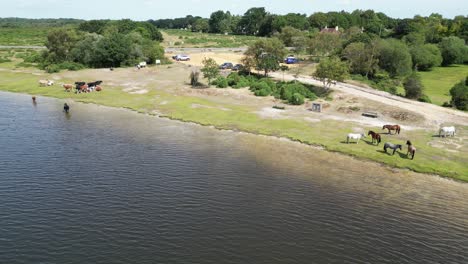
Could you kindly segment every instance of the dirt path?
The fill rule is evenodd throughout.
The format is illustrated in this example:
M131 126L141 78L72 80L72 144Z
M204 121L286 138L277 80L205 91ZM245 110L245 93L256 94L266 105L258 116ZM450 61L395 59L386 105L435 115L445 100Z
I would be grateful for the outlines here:
M393 106L421 114L426 118L426 125L438 127L444 123L449 123L458 124L466 126L468 125L468 113L431 104L415 101L389 94L389 93L372 89L360 87L355 85L343 83L338 83L332 87L332 89L382 103L388 105ZM310 77L299 77L297 80L304 83L316 85L323 85L322 82L316 80ZM270 73L271 76L278 79L283 79L283 73ZM285 73L284 78L286 80L295 80L294 76Z

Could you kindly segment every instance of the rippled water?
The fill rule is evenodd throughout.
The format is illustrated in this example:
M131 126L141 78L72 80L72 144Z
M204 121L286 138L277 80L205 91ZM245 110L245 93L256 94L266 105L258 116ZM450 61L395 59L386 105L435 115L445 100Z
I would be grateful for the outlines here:
M32 105L30 96L0 93L0 263L468 263L468 185L432 176L392 171L377 164L360 161L282 140L224 131L136 114L128 111L70 102L71 115L61 112L63 101L39 97L37 106Z

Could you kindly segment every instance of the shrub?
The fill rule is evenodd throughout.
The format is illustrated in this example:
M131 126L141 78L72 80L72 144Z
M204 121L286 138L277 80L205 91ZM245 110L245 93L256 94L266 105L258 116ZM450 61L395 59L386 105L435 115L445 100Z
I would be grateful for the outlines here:
M240 81L241 77L237 72L233 72L229 74L227 78L228 82L229 87L230 86L234 86Z
M250 86L250 83L245 77L241 76L241 79L239 81L233 88L242 88Z
M0 63L9 62L11 62L11 60L7 58L0 57Z
M226 78L221 76L217 77L213 83L214 84L219 88L224 88L228 87L228 82Z
M49 65L48 65L44 68L47 73L56 73L60 71L60 69L59 65L55 64L51 64Z
M421 95L418 99L418 101L422 102L431 103L432 103L431 99L426 95L425 94Z
M58 65L60 69L66 69L71 71L75 71L80 70L85 68L85 66L79 63L73 62L65 62L58 64Z
M420 79L419 75L415 73L413 73L406 79L403 85L404 85L405 91L405 96L408 98L413 99L417 99L422 97L422 94L423 86Z
M457 109L464 110L468 110L468 85L465 84L468 82L468 78L467 76L467 80L463 81L460 82L453 87L451 88L450 93L452 97L451 104L455 106Z
M256 96L267 96L271 94L272 92L272 91L269 85L266 83L262 81L260 82L256 82L252 84L251 83L250 90L253 91Z
M281 99L291 102L292 98L292 96L296 93L300 94L304 97L306 97L312 100L316 99L317 97L311 90L302 84L298 83L289 83L281 85L280 92L279 94Z
M288 102L291 104L296 105L302 105L304 102L304 96L298 93L294 93Z

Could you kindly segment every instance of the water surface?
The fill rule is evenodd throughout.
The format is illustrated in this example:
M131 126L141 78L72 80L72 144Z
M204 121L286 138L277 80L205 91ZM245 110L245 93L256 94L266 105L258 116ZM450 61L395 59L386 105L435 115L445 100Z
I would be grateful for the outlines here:
M33 105L29 96L0 93L0 263L468 263L468 185L433 176L391 170L377 164L357 160L278 139L217 130L99 106L69 102L72 111L68 116L61 111L64 101L39 97L37 105Z

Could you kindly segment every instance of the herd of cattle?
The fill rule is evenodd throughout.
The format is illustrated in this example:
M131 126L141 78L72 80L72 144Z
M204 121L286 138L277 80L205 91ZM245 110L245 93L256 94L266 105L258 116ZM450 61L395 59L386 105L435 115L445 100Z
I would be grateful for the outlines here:
M65 90L65 91L70 92L75 88L75 93L86 93L96 91L102 91L102 87L99 85L103 82L99 80L98 81L90 82L87 83L82 81L75 82L74 84L64 84L62 85ZM54 85L54 81L52 80L39 80L39 86L50 86Z

